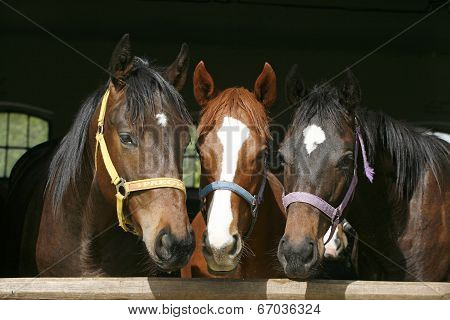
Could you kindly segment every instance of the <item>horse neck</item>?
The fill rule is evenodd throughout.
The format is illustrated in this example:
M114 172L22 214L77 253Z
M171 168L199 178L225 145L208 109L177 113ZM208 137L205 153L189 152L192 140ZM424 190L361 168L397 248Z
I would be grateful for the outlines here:
M104 275L135 275L148 276L152 264L146 264L144 268L141 263L149 257L142 242L137 242L136 237L119 229L116 210L116 202L106 198L105 191L101 189L106 183L100 183L100 179L108 182L107 187L114 191L114 186L109 183L110 179L103 164L99 146L96 145L96 139L98 110L93 114L89 130L89 136L85 159L87 163L84 167L89 167L88 178L86 182L86 200L82 212L82 242L81 259L83 266L84 274L93 276Z
M360 232L367 230L373 231L374 227L385 230L391 227L392 220L396 221L401 218L406 214L406 203L395 201L392 193L394 189L394 182L392 178L393 161L382 155L376 158L374 162L375 178L371 184L364 174L362 159L358 164L358 184L355 191L355 195L353 201L349 204L348 216L350 223Z
M425 135L378 113L360 110L359 116L361 127L368 143L373 137L374 150L370 150L374 155L374 164L375 174L373 183L369 183L364 174L362 155L358 158L359 180L354 200L349 209L349 220L360 233L371 232L374 236L385 240L390 238L396 241L404 230L405 224L416 215L421 214L427 219L426 215L429 205L424 205L422 209L417 208L417 203L422 202L421 197L432 192L442 192L441 183L445 184L445 167L440 175L444 177L443 180L433 175L437 169L434 162L439 162L438 167L443 166L446 160L439 153L444 151L437 144L438 140L434 141ZM367 126L368 122L378 124L375 129ZM393 134L391 127L396 127ZM401 186L397 185L397 178ZM420 145L420 149L415 147ZM439 183L436 178L441 180Z
M93 234L101 231L115 223L114 219L105 219L105 215L114 217L115 207L105 199L100 189L97 178L97 168L102 158L97 152L96 144L97 121L99 110L98 106L90 121L88 131L88 135L81 162L80 173L78 176L78 181L74 182L73 185L65 195L65 203L69 204L68 210L72 211L73 215L79 216L81 220L82 237L89 237ZM69 191L77 189L76 193Z
M116 215L116 210L115 203L112 203L106 199L101 191L99 185L94 177L83 212L83 225L85 229L94 232L100 232L105 229L109 228L117 222ZM112 184L110 188L113 188Z
M364 251L366 257L371 256L372 270L376 270L378 279L388 276L400 279L405 276L404 272L395 265L390 262L389 259L404 267L403 262L403 255L399 247L399 237L408 219L409 211L408 206L409 200L397 201L393 195L395 189L392 175L393 161L380 155L374 162L375 178L372 184L366 178L362 169L359 169L358 183L353 201L349 206L347 214L348 220L355 229L362 244L359 245L360 250Z
M93 185L84 209L84 214L82 218L82 233L81 238L82 242L81 257L82 266L84 275L89 276L148 276L154 273L154 266L150 261L143 241L136 241L137 238L132 234L124 232L117 227L116 207L105 199L94 179ZM145 263L146 259L150 262Z
M83 166L86 176L84 183L85 204L83 207L84 219L83 224L86 229L98 229L102 230L110 225L107 224L114 223L113 219L105 220L105 213L113 212L115 208L112 203L109 203L105 198L101 190L99 183L100 176L99 169L104 166L102 162L103 158L101 154L100 147L97 143L96 136L98 129L98 124L97 120L100 112L100 105L98 105L96 110L92 116L89 126L87 144L83 157ZM111 184L110 186L112 190L115 187ZM79 175L82 177L85 175ZM110 213L108 216L112 216Z

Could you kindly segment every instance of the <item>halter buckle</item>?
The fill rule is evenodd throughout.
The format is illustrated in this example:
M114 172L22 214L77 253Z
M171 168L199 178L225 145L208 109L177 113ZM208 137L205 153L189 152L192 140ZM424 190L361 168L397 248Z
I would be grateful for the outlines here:
M258 209L258 204L256 202L255 200L255 202L251 204L251 212L253 217L255 216Z
M123 199L127 198L130 193L130 192L127 191L125 186L126 180L122 178L120 178L120 182L117 184L116 185L116 190L117 194L120 194L123 198Z
M97 133L100 134L104 134L104 126L103 124L99 124L98 126Z
M332 219L331 220L332 224L338 223L337 224L341 223L340 222L340 220L342 213L339 208L336 208L335 213Z

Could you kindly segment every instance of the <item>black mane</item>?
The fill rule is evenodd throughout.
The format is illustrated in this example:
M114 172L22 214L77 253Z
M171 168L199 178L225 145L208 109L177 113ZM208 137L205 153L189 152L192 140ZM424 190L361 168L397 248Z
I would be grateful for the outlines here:
M425 130L418 129L408 124L394 119L380 112L368 110L364 108L356 107L353 113L359 123L368 154L369 161L373 164L377 156L386 152L393 160L396 172L395 176L396 200L408 199L412 194L427 168L431 169L437 180L441 181L440 174L449 160L449 144L434 136L425 134ZM348 124L352 119L352 115L346 107L341 104L342 96L338 88L330 84L316 85L304 99L297 103L297 108L290 131L303 127L316 117L320 120L332 121L333 125L340 127L344 119Z
M142 126L145 115L155 116L159 112L158 108L163 101L175 108L175 114L170 115L177 117L187 124L191 125L192 121L191 117L187 110L183 99L176 89L165 80L161 74L162 70L154 66L150 66L147 60L136 57L134 61L134 69L126 81L126 86L127 112L129 112L130 119L133 123L137 122ZM171 110L164 110L167 112Z
M394 162L395 166L395 185L397 192L396 198L399 200L410 198L427 168L432 171L437 181L442 181L441 172L443 172L443 167L449 162L449 153L450 149L448 143L432 135L426 134L426 130L420 129L408 124L394 119L382 113L358 108L356 111L356 115L359 122L364 140L368 150L368 157L373 161L378 152L387 152Z
M312 118L317 116L319 121L326 120L332 121L333 125L339 126L343 117L347 123L351 119L348 110L340 103L341 96L338 88L326 83L324 84L314 86L305 97L296 103L296 110L291 128L299 128L311 122Z
M70 130L62 140L51 161L46 188L46 195L50 197L51 205L56 215L59 210L66 192L72 193L79 205L83 205L83 194L80 194L81 185L91 184L94 167L94 158L90 151L87 139L91 119L100 103L108 84L104 84L101 88L94 92L83 104ZM142 127L147 116L153 116L161 110L161 100L174 107L175 116L184 121L187 125L191 125L192 121L181 96L161 75L160 70L150 66L147 60L134 57L134 69L126 80L126 93L127 115L131 122ZM84 197L88 194L87 190L82 190L86 193Z

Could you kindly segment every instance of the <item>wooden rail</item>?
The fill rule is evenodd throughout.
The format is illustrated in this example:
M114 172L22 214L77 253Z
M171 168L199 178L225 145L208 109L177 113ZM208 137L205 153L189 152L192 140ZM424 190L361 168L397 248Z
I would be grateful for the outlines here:
M195 279L139 278L6 278L0 280L0 299L7 299L450 299L450 283L393 282L345 281L336 281L322 280L303 282L284 279L256 280Z

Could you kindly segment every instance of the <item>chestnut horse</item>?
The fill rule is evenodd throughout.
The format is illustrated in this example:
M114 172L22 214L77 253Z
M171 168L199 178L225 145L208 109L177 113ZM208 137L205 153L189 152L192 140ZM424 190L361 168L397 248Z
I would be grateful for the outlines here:
M287 220L285 233L279 245L278 256L288 276L305 279L313 275L324 255L324 244L323 237L330 224L330 217L334 226L345 216L359 234L359 276L364 279L381 280L444 281L448 279L450 247L449 227L450 223L449 205L450 201L448 183L449 173L449 144L406 124L395 120L384 114L360 108L360 90L358 82L351 72L347 71L344 81L324 84L314 87L308 94L297 71L293 68L286 82L286 91L291 103L297 104L298 108L280 151L284 161L284 184L286 195L282 200L287 209Z
M129 38L126 34L117 45L112 55L110 66L111 79L90 97L84 104L69 132L53 152L41 152L41 163L46 163L45 192L35 186L42 186L42 181L35 181L33 171L15 173L23 183L20 187L12 176L12 185L16 186L10 197L10 207L26 211L26 228L30 231L23 234L21 260L21 274L49 276L115 276L148 275L157 267L167 271L178 270L187 263L194 248L194 236L189 222L181 178L184 149L190 141L188 131L192 121L177 90L181 89L185 81L188 64L187 45L183 46L176 60L167 69L155 69L145 60L131 55ZM181 184L178 189L171 187L148 189L153 182L164 180ZM117 224L123 222L120 213L128 220L125 229L133 228L137 236L121 229ZM24 193L30 194L30 201L25 204L17 203L16 196ZM44 197L43 201L34 199Z
M196 248L188 266L182 270L182 277L214 277L259 278L279 277L284 276L276 258L276 246L284 231L285 217L281 201L282 185L266 167L268 143L270 139L269 124L266 111L276 100L276 76L270 65L266 63L251 92L244 88L231 88L221 91L216 89L213 79L206 69L204 63L200 62L194 71L194 93L197 101L202 108L202 115L199 123L197 148L200 156L202 173L201 184L204 203L202 214L197 214L192 224L196 237ZM250 204L243 194L252 199Z

